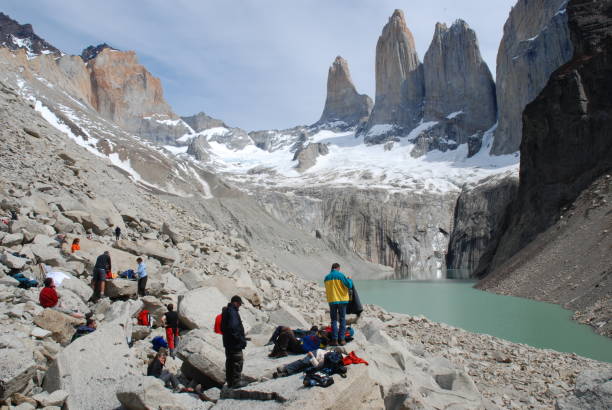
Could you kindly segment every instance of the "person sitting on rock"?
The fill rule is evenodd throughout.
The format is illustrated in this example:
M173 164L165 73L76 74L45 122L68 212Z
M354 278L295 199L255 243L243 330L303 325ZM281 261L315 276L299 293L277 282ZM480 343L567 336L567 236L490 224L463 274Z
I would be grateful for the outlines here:
M346 311L350 298L349 291L354 287L351 279L346 277L340 270L340 263L332 263L331 272L325 277L324 281L326 292L327 302L329 303L332 332L331 337L330 346L345 345L346 317Z
M91 333L95 331L97 327L97 325L94 319L90 317L87 320L85 325L78 326L74 335L72 338L71 342L81 337Z
M143 297L146 296L146 285L148 278L148 276L145 263L141 257L136 258L137 265L136 272L138 279L138 294Z
M45 278L44 283L44 287L41 291L39 295L39 302L42 307L47 308L52 308L58 306L59 296L56 291L53 279L51 278Z
M304 353L301 342L296 338L294 333L292 329L288 327L280 327L278 336L274 342L274 347L272 351L269 355L269 357L274 358L286 357L289 353L294 354L300 354Z
M174 391L180 391L179 382L176 376L168 371L164 371L164 367L167 359L167 350L164 348L160 348L160 349L154 358L149 364L147 368L147 376L152 376L158 378L163 381L167 388L170 384Z
M179 334L179 320L178 313L174 309L173 303L167 305L168 312L166 312L162 318L162 322L166 328L166 336L168 344L170 351L170 355L174 357L174 352L178 344Z
M71 253L75 253L75 252L80 250L80 240L79 238L75 238L72 242L71 249Z

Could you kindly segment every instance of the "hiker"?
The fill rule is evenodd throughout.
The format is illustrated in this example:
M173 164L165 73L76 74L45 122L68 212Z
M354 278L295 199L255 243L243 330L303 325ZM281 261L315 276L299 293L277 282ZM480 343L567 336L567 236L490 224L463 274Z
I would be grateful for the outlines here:
M173 304L167 304L167 311L162 318L162 323L164 323L166 328L166 336L171 357L174 357L174 351L178 345L179 333L178 324L179 326L179 320L178 313L174 309Z
M59 301L59 297L56 291L53 279L51 278L45 278L44 283L44 287L41 291L39 295L39 302L42 307L47 308L52 308L57 306Z
M166 386L171 385L174 390L177 391L179 390L179 381L175 375L167 371L164 372L163 369L165 365L167 357L167 350L164 348L160 348L158 352L154 358L150 363L147 368L147 376L152 376L158 378L163 381Z
M278 367L276 372L272 373L274 378L285 377L298 373L311 367L318 370L323 367L325 354L329 352L324 349L318 349L312 352L308 352L306 356L303 358L287 364L283 366Z
M79 238L75 238L72 242L71 249L71 253L75 253L75 252L80 250L80 240Z
M18 220L18 216L15 210L13 209L11 209L10 212L11 216L11 220Z
M349 291L353 286L352 280L344 275L340 270L340 265L337 263L332 263L331 272L325 277L324 282L326 291L327 301L330 307L330 314L332 331L331 336L330 346L345 345L346 311L350 298Z
M138 257L136 261L137 265L136 273L138 278L138 294L143 297L146 296L146 285L148 278L146 267L142 258Z
M294 333L292 329L288 327L279 327L279 332L277 336L274 341L274 347L272 351L269 355L269 357L274 358L286 357L289 353L296 354L300 354L304 353L301 342L296 338Z
M118 226L117 226L114 231L117 242L120 238L121 234L121 228Z
M90 317L89 316L86 320L86 324L77 327L76 331L71 340L71 342L81 337L91 333L95 331L97 327L97 325L94 319Z
M243 387L247 384L241 382L241 374L244 362L243 351L246 347L247 341L245 334L244 329L239 313L239 309L242 304L242 299L237 295L232 297L230 302L222 311L221 329L223 334L223 344L225 349L226 359L225 368L226 366L226 380L228 388L238 388Z
M104 296L105 288L105 284L107 273L112 270L111 265L111 260L109 251L106 251L98 257L94 266L93 272L94 292L92 299L94 302Z

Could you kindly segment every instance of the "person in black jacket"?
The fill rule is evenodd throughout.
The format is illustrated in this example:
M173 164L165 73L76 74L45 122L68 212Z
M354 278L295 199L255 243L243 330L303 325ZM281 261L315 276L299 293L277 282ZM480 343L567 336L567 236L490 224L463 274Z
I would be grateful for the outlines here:
M147 368L147 376L152 376L158 378L163 381L166 386L171 385L174 390L177 391L179 390L179 382L176 376L169 372L163 372L167 357L167 353L165 349L161 348L154 358L149 364Z
M241 383L241 374L244 362L243 351L246 347L247 340L245 334L243 325L239 313L239 309L242 304L242 299L238 296L233 296L229 304L222 311L221 329L223 334L223 344L225 349L226 359L226 381L229 388L237 388L244 387L245 384Z
M121 228L118 226L117 225L114 231L117 242L120 239L121 235Z
M109 251L106 251L98 257L94 266L93 273L94 292L91 299L94 303L102 296L104 295L105 289L105 284L107 272L111 272L112 269L111 264L111 259Z

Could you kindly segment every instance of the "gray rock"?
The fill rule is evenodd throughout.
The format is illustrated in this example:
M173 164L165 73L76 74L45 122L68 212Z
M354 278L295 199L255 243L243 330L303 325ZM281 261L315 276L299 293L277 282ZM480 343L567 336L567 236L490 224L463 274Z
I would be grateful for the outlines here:
M65 264L65 260L58 249L44 245L35 244L26 245L36 258L37 263L43 263L55 267L63 266Z
M53 236L55 234L55 230L50 226L41 223L36 221L22 218L18 220L14 220L10 222L9 227L11 233L18 233L24 231L26 231L32 235L41 234L49 236Z
M117 278L118 279L106 280L106 286L105 293L108 297L112 299L119 298L125 298L135 296L137 293L137 281Z
M347 127L353 126L367 120L373 105L371 98L364 94L358 94L351 78L347 61L338 55L329 69L327 83L327 95L323 112L317 124L328 124L336 122L342 122Z
M376 94L375 103L366 128L370 131L376 124L390 124L405 128L406 133L415 127L422 118L422 105L424 90L423 68L418 56L412 34L406 25L404 15L401 10L395 10L388 22L384 27L382 33L377 42L376 55ZM379 143L384 141L390 136L386 133L366 133L365 141L371 143Z
M46 374L43 387L48 391L65 390L69 395L64 405L66 409L116 409L121 403L115 398L118 390L139 372L131 354L127 342L131 329L130 304L121 304L121 312L113 321L102 324L93 334L82 337L73 342L58 354Z
M558 400L555 404L555 409L560 410L579 410L583 409L602 410L606 410L612 408L612 369L598 371L586 371L579 374L576 380L576 385L573 394L567 397Z
M523 126L522 121L523 110L540 92L547 83L551 73L572 57L573 48L567 24L567 14L564 10L567 4L567 0L552 0L539 3L527 0L519 0L512 9L504 27L504 33L498 50L496 82L497 88L497 104L499 111L499 120L491 152L497 155L512 153L519 150Z
M28 263L28 259L19 257L13 255L7 251L6 251L1 254L0 259L1 262L8 267L14 269L23 269L26 264Z
M4 246L9 247L23 243L24 237L23 233L19 232L18 233L10 234L5 235L2 239L1 244Z
M180 243L184 241L183 235L182 235L177 231L175 227L171 227L167 222L164 222L162 226L162 232L170 237L172 241L175 245Z
M91 286L84 281L68 273L64 272L69 278L64 279L58 289L65 289L69 290L79 296L83 301L87 301L93 293Z
M24 348L2 348L2 359L0 362L0 399L3 400L8 398L14 393L19 391L24 388L35 374L36 364L33 359L32 351Z
M161 380L154 377L141 377L130 381L126 386L122 386L117 393L117 398L124 408L128 410L144 410L156 408L159 409L209 409L212 405L212 403L201 401L196 395L172 393L170 389L166 388Z
M131 336L133 341L135 341L142 340L146 338L150 335L152 330L151 327L147 326L136 325L132 327L132 332Z
M293 159L293 161L298 161L298 163L295 167L298 172L303 172L307 170L316 164L317 157L322 155L326 155L330 152L327 144L319 143L311 143L306 146L302 148L295 152Z
M276 310L270 312L270 322L280 326L287 326L293 328L309 329L311 325L307 322L299 312L295 309L283 302L279 302L279 308Z
M52 332L51 338L57 342L63 345L67 344L71 339L74 334L76 325L83 323L83 321L52 309L47 308L40 314L33 318L33 322L38 326L51 332Z
M423 61L425 88L424 111L424 121L452 122L453 127L445 127L444 133L439 137L451 139L460 144L467 142L467 137L488 130L496 121L496 103L495 84L489 70L480 53L475 32L462 20L456 20L449 29L445 24L437 23L433 39Z
M0 285L11 286L18 287L19 285L19 281L10 276L2 274L0 274Z
M229 303L229 299L216 288L212 287L205 287L192 290L186 293L180 303L178 310L179 318L184 325L191 329L202 328L212 329L217 315L221 313L221 309Z
M158 260L163 264L169 264L174 262L180 258L180 256L177 250L172 248L166 248L163 243L157 240L133 241L123 239L116 242L114 246L118 248L137 255L146 255Z
M61 407L66 400L69 394L67 391L61 390L57 390L51 393L45 392L32 396L41 406L45 407L54 406Z

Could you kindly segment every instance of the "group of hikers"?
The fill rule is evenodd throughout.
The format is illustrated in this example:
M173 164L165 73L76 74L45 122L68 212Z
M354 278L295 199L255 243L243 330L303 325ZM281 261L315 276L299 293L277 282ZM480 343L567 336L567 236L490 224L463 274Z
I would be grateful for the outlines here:
M105 288L107 280L113 279L110 251L105 251L97 257L93 270L92 280L92 284L94 291L91 301L95 302L105 295ZM137 266L133 276L138 279L137 290L139 296L146 296L146 287L148 279L148 274L146 265L141 257L137 257L136 262Z

